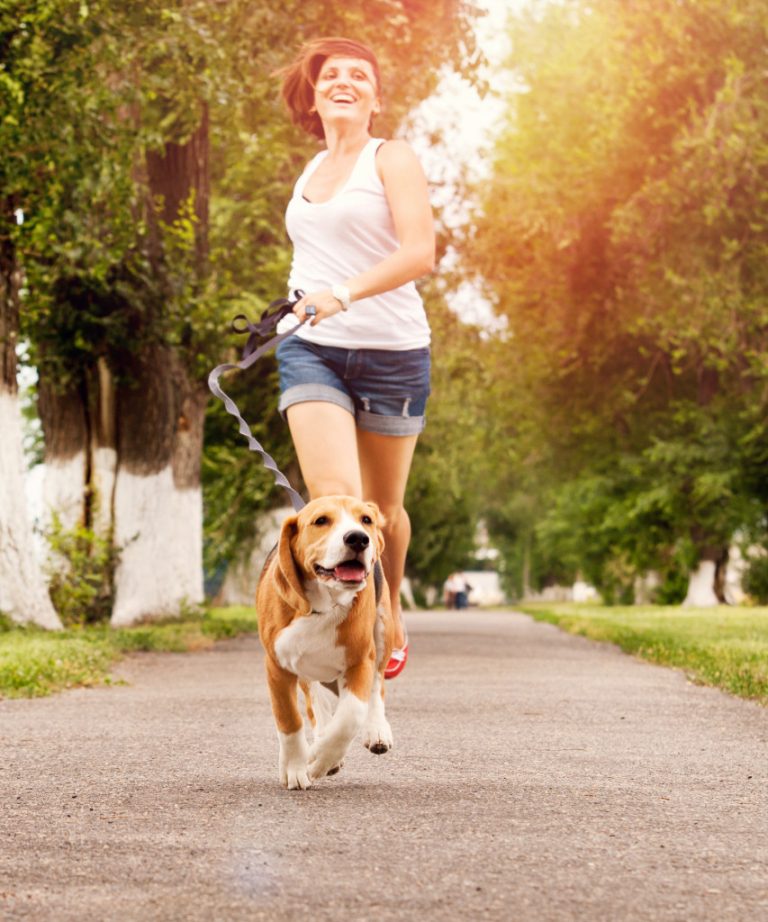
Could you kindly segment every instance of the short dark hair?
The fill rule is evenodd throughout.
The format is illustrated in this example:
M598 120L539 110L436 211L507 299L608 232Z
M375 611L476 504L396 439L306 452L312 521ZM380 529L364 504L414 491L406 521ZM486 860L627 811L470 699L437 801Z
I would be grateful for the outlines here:
M339 56L363 59L369 62L372 66L376 82L377 93L381 92L381 81L379 65L374 52L367 46L354 40L340 37L325 37L312 40L304 44L295 59L288 65L276 72L282 79L281 94L293 122L309 133L321 140L325 138L322 123L317 113L313 111L315 85L325 60L333 56Z

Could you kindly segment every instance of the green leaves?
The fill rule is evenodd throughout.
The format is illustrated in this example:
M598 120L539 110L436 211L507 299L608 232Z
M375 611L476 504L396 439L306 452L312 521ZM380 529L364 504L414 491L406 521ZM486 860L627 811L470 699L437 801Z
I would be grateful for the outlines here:
M50 387L86 383L101 358L119 386L143 364L135 358L147 350L167 346L200 391L210 368L233 352L227 324L236 313L257 314L284 292L291 258L282 218L294 181L317 145L293 130L279 104L276 70L290 59L304 41L321 34L350 34L370 43L381 53L386 111L376 129L385 135L395 130L405 113L435 87L441 68L454 65L469 76L476 50L470 26L478 10L467 0L358 0L345 4L234 0L147 0L141 3L101 0L6 0L0 11L0 184L12 208L23 208L25 223L0 229L10 235L25 278L22 320L32 354ZM251 539L257 513L275 501L275 492L243 445L229 417L224 424L213 409L208 420L204 474L208 564L215 568ZM274 369L268 362L248 384L256 394L243 405L247 416L283 467L292 457L287 430L276 412L277 390ZM196 143L194 162L180 160L192 141Z
M768 88L764 78L764 42L768 21L764 7L748 0L691 4L661 1L643 5L575 1L540 8L514 25L512 59L524 88L511 97L508 125L498 140L493 178L478 189L481 207L467 249L471 272L481 272L493 287L515 346L515 363L498 365L510 399L497 409L523 442L516 461L516 481L539 498L528 531L542 560L560 560L572 577L580 568L605 587L623 581L615 573L692 564L702 548L728 544L736 530L759 528L764 519L764 492L756 486L754 445L755 405L764 407L768 372L768 308L765 301L766 275Z

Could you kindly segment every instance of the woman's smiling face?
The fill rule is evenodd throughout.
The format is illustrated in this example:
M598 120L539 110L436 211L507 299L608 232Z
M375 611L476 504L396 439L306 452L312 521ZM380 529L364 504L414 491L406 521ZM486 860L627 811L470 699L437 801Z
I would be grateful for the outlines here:
M359 121L367 126L372 115L377 114L380 108L377 81L372 65L366 59L331 56L323 62L315 84L315 107L322 122L340 120Z

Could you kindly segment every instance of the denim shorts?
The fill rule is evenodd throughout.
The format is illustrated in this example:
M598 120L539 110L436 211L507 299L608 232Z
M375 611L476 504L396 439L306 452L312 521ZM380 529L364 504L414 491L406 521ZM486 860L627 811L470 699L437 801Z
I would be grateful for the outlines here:
M314 344L293 335L281 342L276 351L278 361L281 395L278 409L284 417L288 407L298 403L316 401L329 402L341 406L353 415L360 429L386 435L405 436L421 433L425 424L425 408L430 389L430 351L428 347L410 350L351 349Z

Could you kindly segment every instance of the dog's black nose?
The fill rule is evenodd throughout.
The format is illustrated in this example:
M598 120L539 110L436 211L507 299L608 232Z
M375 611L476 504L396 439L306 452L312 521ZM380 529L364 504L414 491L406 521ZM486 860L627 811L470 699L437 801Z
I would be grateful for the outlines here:
M364 531L348 531L343 538L344 544L356 551L359 552L365 549L369 545L370 541L369 537Z

